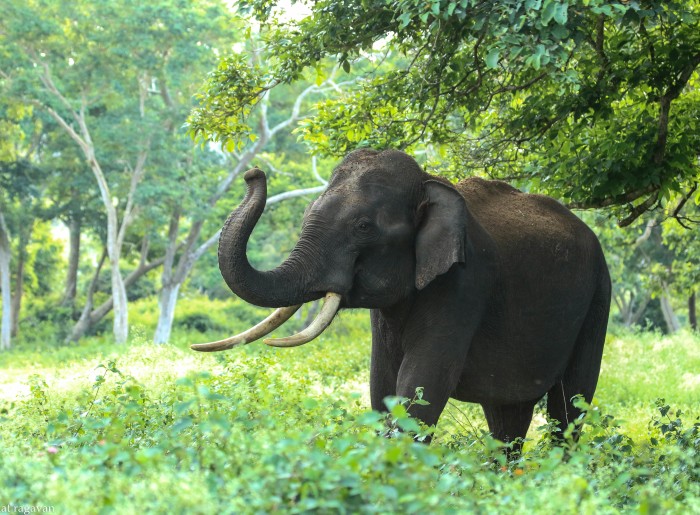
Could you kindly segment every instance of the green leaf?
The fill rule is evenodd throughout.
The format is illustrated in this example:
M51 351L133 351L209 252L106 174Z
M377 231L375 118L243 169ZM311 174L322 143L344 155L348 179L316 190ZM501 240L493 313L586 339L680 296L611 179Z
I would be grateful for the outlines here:
M398 418L397 423L398 427L404 431L409 432L420 432L420 426L418 422L413 418Z
M570 36L570 32L565 26L561 25L555 25L552 29L552 35L556 37L556 38L560 40L564 40L566 39Z
M548 25L550 21L554 18L558 6L559 5L552 0L545 0L544 7L541 14L541 20L544 25Z
M492 48L488 53L485 60L487 67L492 69L497 67L499 59L500 50L496 48Z
M557 4L555 11L554 17L555 21L561 25L565 25L568 19L568 7L567 3Z

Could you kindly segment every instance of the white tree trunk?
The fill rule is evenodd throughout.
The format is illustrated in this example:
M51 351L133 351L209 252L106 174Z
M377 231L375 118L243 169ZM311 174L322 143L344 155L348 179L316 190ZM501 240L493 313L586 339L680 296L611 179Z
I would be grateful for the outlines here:
M81 94L79 110L75 111L74 104L66 99L53 81L48 63L39 62L43 72L39 77L47 91L57 99L69 114L69 119L65 118L50 106L40 104L81 148L87 163L93 172L107 216L107 248L111 269L111 279L114 319L113 331L116 343L126 343L128 336L128 305L125 284L120 272L120 256L126 232L133 216L136 189L144 175L150 139L147 140L143 150L139 152L134 169L127 165L131 175L131 182L123 213L123 219L120 226L117 210L108 183L99 163L86 118L87 105L86 94ZM140 77L138 81L141 117L144 118L144 104L147 91Z
M121 275L117 259L116 266L110 258L111 270L111 279L113 302L113 312L114 316L113 331L116 344L122 344L127 342L129 329L128 320L128 306L126 290L123 279Z
M154 343L159 344L166 344L170 339L171 333L178 296L181 283L175 283L162 288L159 299L159 316L157 325L154 336Z
M0 319L0 350L9 349L11 345L11 331L12 309L10 278L10 262L11 254L8 231L3 214L0 212L0 285L2 305L2 315Z
M677 332L680 328L680 324L676 315L671 305L670 297L665 294L660 297L660 302L663 316L669 332L670 333Z
M660 302L662 311L669 333L672 333L680 330L680 323L671 305L671 297L668 285L666 282L662 282L662 294L660 297Z

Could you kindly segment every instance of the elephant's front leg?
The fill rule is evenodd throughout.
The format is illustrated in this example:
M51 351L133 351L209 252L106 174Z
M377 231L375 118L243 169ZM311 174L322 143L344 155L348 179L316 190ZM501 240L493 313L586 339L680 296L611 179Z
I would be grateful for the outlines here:
M370 371L370 396L372 409L378 411L387 411L383 400L388 396L395 396L398 374L403 354L400 343L400 334L403 321L392 313L383 314L380 310L374 309L371 312L372 334L372 349Z
M397 379L397 395L413 399L417 387L423 387L423 398L429 405L412 405L409 410L410 414L428 425L436 424L448 400L457 387L464 369L470 344L477 330L482 311L481 299L475 295L476 289L472 287L456 287L464 284L464 272L454 270L438 278L419 294L408 317L401 337L404 353Z
M417 388L422 386L423 392L422 398L429 404L412 404L409 408L409 413L429 426L437 424L439 418L447 402L455 390L459 381L464 362L465 356L458 352L437 353L431 348L425 350L419 349L406 353L402 362L397 379L397 395L411 399L415 397Z

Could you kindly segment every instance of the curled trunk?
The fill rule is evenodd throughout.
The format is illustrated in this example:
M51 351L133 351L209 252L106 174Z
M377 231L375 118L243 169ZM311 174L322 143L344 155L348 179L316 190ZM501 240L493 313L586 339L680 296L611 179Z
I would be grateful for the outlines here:
M288 259L275 269L268 271L259 271L252 267L246 255L247 242L265 207L267 192L265 174L258 167L247 171L244 177L247 184L246 196L239 207L231 213L224 226L220 237L218 254L219 266L223 277L230 289L245 301L262 307L283 307L299 304L322 296L324 292L315 295L308 292L303 275L304 256L297 243Z
M244 332L220 341L191 345L191 349L203 352L221 351L249 343L265 336L280 326L297 311L302 303L326 296L323 307L318 317L303 331L289 338L265 340L269 345L284 347L301 345L317 337L331 322L340 305L341 295L327 290L312 278L312 270L318 271L325 261L317 231L305 227L299 240L287 260L273 270L261 272L251 266L246 253L248 240L265 207L267 192L265 174L255 167L244 175L247 185L246 195L240 206L230 214L221 232L218 256L221 273L231 290L245 301L259 306L279 308L259 324Z

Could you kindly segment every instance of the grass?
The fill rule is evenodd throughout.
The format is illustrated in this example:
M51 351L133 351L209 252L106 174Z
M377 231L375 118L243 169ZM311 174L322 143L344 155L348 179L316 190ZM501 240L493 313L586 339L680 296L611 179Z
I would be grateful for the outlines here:
M368 410L369 324L366 312L347 312L317 341L295 349L273 349L257 343L220 354L198 354L187 349L190 343L222 337L227 324L236 332L266 312L233 303L211 305L198 298L184 303L177 319L194 321L177 329L171 345L155 346L147 341L152 328L149 304L136 305L130 344L116 347L103 337L94 337L72 347L43 342L21 345L0 358L0 505L54 506L57 512L106 513L169 513L366 512L507 512L515 510L545 513L561 510L583 513L652 512L700 513L700 437L698 430L700 390L700 338L685 332L669 337L654 333L610 332L598 390L581 443L552 447L541 412L532 425L523 459L506 465L499 444L488 437L480 407L452 401L440 421L433 444L426 447L394 429L420 429L397 401L388 420ZM205 335L192 329L194 325L209 330ZM392 433L392 438L379 438L376 433Z

